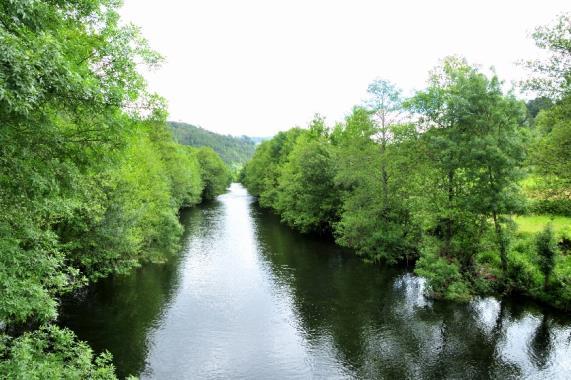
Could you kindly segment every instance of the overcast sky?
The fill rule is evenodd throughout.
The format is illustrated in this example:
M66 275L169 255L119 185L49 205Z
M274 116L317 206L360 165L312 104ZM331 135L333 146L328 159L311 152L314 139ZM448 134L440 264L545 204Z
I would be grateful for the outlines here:
M315 113L323 114L330 123L340 119L365 98L368 83L377 77L391 80L406 92L424 88L428 71L447 55L458 54L483 67L494 66L499 76L508 83L521 78L526 73L515 64L517 60L538 55L529 34L535 26L550 22L559 13L571 10L571 0L518 1L514 0L444 1L287 0L282 1L262 0L126 0L122 12L124 19L139 26L153 47L165 56L167 62L157 71L145 74L151 88L166 98L169 104L170 120L189 122L219 133L238 135L267 136L294 126L305 126Z

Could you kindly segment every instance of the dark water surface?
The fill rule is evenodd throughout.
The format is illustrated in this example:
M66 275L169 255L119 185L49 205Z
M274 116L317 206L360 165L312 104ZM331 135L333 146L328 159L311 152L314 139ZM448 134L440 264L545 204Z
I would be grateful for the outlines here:
M131 275L107 279L87 289L85 294L64 301L61 322L98 351L107 349L113 353L120 376L131 374L157 379L244 378L249 379L334 378L463 378L571 378L571 316L545 309L524 300L498 301L492 298L481 299L465 305L428 301L422 295L423 281L402 270L389 270L366 264L331 243L298 234L280 224L276 217L256 207L241 185L233 184L229 192L211 204L185 212L181 219L185 226L184 249L164 265L147 265Z

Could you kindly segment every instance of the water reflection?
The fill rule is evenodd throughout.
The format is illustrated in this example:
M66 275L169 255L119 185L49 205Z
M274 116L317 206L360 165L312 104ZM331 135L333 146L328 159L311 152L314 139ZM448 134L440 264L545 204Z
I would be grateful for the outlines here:
M131 276L106 280L91 288L85 297L66 301L62 320L97 349L107 348L112 351L121 374L141 374L143 378L366 378L571 378L571 320L568 316L545 310L524 300L498 301L493 298L483 298L466 305L429 301L423 297L423 281L407 272L366 265L349 253L328 242L295 233L281 224L276 216L258 208L240 185L233 185L230 192L212 204L185 214L183 220L186 226L185 249L165 265L149 265Z
M319 240L293 233L281 224L275 215L252 206L251 211L256 227L257 239L263 247L262 255L280 281L290 286L296 314L306 333L309 344L318 352L322 341L331 342L338 362L358 378L489 378L518 378L523 377L546 378L570 378L571 350L566 338L571 331L569 316L544 310L524 300L500 302L493 298L483 298L466 305L430 301L423 297L423 281L409 273L381 269L360 262L341 249ZM546 321L558 319L556 326ZM562 338L558 341L552 340L554 334Z
M86 289L81 293L62 300L62 310L59 323L72 329L81 339L89 342L96 352L107 350L112 351L119 376L124 377L130 374L138 374L144 369L148 352L149 342L147 338L149 331L160 322L173 296L177 292L180 279L180 264L184 259L184 255L178 255L169 259L167 263L160 265L146 265L128 276L117 276L103 280ZM181 221L186 226L182 241L186 242L194 236L203 224L204 212L200 210L185 210L181 215Z

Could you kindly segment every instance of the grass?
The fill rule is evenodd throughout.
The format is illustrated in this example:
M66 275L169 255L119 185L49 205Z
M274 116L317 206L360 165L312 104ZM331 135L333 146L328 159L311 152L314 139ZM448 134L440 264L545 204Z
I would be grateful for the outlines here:
M546 215L526 215L524 216L514 216L514 220L518 226L518 232L526 234L534 234L543 230L543 229L551 220L555 234L562 234L571 235L571 217Z

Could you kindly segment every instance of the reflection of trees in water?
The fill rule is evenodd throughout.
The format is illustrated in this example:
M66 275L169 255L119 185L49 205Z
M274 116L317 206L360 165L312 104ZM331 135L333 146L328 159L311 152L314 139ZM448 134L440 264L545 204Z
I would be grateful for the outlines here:
M364 265L361 261L343 253L341 249L318 238L307 237L291 231L280 223L278 218L254 206L251 211L256 227L256 236L263 249L262 255L278 281L287 286L292 297L299 324L309 344L316 346L325 340L333 343L339 362L360 378L396 378L491 377L510 378L522 376L524 368L502 355L509 326L529 314L527 309L519 304L499 303L497 311L489 322L481 321L482 317L472 306L445 302L428 303L419 301L416 296L414 278L393 270L381 269L373 265ZM533 359L538 367L547 365L552 346L549 342L549 324L545 323L536 330L532 345L538 359Z
M540 322L534 332L530 340L528 347L528 355L532 363L539 369L544 369L550 361L552 350L553 347L549 321L547 316L544 313Z
M160 319L176 292L180 279L180 263L183 255L176 255L164 264L156 265L146 265L127 276L116 276L104 279L86 289L86 294L80 299L71 297L63 302L60 324L74 330L81 340L86 340L96 351L109 350L113 355L119 377L131 374L139 374L144 368L148 350L147 334ZM199 230L208 229L208 223L200 209L184 210L179 217L185 228L182 240L184 246L189 240ZM215 208L217 204L212 204L206 208Z
M332 340L338 355L338 359L347 368L354 368L361 351L361 347L359 338L367 321L376 318L378 303L378 292L385 287L382 283L387 279L383 276L371 276L369 272L375 268L361 265L353 266L354 260L347 260L337 247L309 237L305 237L292 232L288 228L281 225L276 217L254 207L252 215L256 224L256 234L261 246L268 248L262 252L277 281L288 285L291 292L298 322L308 343L314 347L328 340ZM337 268L351 266L353 271L341 271Z

